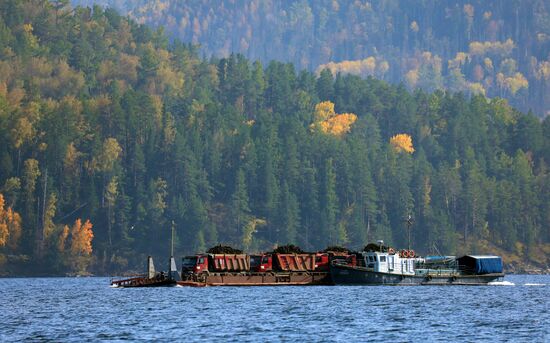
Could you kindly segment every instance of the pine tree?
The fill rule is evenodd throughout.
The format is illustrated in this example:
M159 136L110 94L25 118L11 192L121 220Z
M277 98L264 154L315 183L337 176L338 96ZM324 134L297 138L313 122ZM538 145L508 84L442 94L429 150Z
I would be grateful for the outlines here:
M320 232L321 244L327 246L331 244L334 244L337 238L337 223L338 199L336 193L336 176L334 170L332 158L327 158L324 163L323 178L321 185L320 200L321 198L320 205L321 217L320 224L321 228Z
M300 219L298 203L295 195L290 191L287 183L285 181L281 189L281 199L279 202L278 227L281 229L277 238L277 242L285 244L297 244L297 237L299 226L299 217Z
M244 173L242 169L239 169L237 173L234 186L234 190L233 194L231 198L231 208L230 210L234 227L233 232L238 233L242 232L244 226L248 224L250 217L250 209L248 203L249 200L247 190Z
M298 199L300 206L301 228L297 239L300 245L308 249L313 249L313 247L318 247L322 246L323 235L320 229L320 216L319 182L317 179L316 169L311 165L311 161L304 161L301 173L302 177L299 188L300 190Z
M334 81L333 76L330 70L324 68L321 72L317 81L316 88L317 94L320 99L324 101L332 99L334 91L334 84L333 86Z
M487 199L485 191L483 175L481 173L476 163L474 163L468 172L465 184L464 204L465 208L465 217L463 237L465 244L469 238L469 234L473 234L475 239L480 239L481 237L480 233L485 223L485 219L487 208Z

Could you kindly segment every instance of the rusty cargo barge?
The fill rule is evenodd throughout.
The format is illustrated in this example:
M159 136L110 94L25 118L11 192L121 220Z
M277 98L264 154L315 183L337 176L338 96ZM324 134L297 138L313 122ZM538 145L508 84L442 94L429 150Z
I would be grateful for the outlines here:
M178 285L199 287L210 286L251 286L328 285L332 284L330 273L330 263L337 259L345 259L347 255L334 253L312 253L292 254L270 253L257 255L237 254L206 254L187 256L182 259L181 280L177 282Z
M148 256L147 273L136 277L111 280L111 286L121 288L186 286L195 287L218 286L282 286L331 285L330 263L337 260L344 261L350 256L346 253L336 252L320 252L316 253L266 253L255 255L241 254L219 254L207 253L182 257L182 268L178 271L173 257L170 258L169 272L156 272L153 264L152 257Z

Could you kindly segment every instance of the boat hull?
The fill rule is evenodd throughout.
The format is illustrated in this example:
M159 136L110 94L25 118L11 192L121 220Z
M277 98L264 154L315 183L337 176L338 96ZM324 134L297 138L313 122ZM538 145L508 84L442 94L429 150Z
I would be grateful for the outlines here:
M312 285L328 285L332 284L330 277L330 273L326 272L291 272L289 273L215 273L204 275L190 275L177 283L180 286L204 287L205 286L290 286L295 285L299 286Z
M141 277L135 277L131 278L119 280L115 280L111 281L111 286L114 287L124 288L145 287L171 287L176 286L176 280L170 279L161 279Z
M361 267L357 267L341 265L331 265L331 277L334 284L339 285L394 285L398 286L417 285L485 285L505 276L501 273L479 275L469 274L437 275L439 274L415 275L408 275L374 272Z

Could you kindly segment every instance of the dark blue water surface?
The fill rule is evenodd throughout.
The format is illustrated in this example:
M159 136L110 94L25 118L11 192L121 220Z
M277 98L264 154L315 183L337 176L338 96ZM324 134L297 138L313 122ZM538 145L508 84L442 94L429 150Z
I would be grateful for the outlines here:
M373 341L396 342L480 342L550 342L550 276L510 275L497 285L483 286L415 286L403 287L381 286L240 287L120 289L109 288L109 278L36 278L0 279L0 341L101 341L142 340L198 342L207 341L270 342L328 341L360 342Z

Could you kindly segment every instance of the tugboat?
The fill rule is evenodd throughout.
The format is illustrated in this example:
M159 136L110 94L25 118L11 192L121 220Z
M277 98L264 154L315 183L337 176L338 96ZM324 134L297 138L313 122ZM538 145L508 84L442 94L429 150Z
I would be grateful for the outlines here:
M454 256L437 256L417 257L413 250L406 250L396 251L392 248L383 246L383 242L379 240L379 249L374 243L367 246L368 250L356 254L355 257L346 261L338 260L333 261L330 266L332 281L337 285L485 285L504 276L501 257L486 255L466 255L458 258Z

